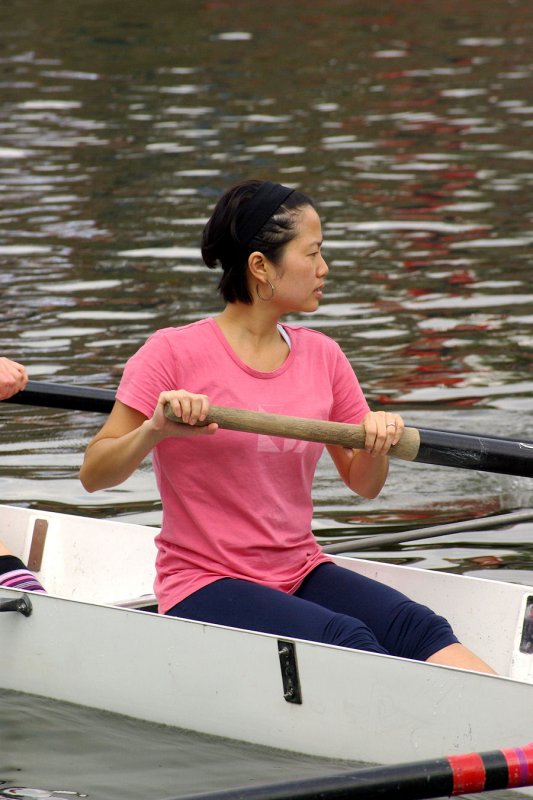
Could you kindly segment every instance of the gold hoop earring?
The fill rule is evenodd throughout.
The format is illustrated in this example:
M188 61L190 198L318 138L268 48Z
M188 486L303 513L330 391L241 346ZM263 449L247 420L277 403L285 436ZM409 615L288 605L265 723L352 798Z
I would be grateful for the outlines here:
M271 295L268 297L263 297L260 292L260 284L256 284L256 292L259 299L265 302L268 302L272 300L274 296L275 292L275 288L269 280L267 280L267 282L271 289Z

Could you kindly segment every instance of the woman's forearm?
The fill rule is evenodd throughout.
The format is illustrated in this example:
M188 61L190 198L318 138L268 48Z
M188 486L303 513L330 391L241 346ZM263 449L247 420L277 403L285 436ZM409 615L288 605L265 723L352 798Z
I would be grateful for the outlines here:
M96 438L88 445L80 472L80 479L85 489L90 492L118 485L127 479L138 467L161 438L153 429L149 420L145 420L140 426L121 436Z
M350 489L356 493L366 498L371 499L375 498L380 492L387 478L389 467L389 458L386 456L372 456L364 450L358 450L354 452L350 462L348 474L346 482Z

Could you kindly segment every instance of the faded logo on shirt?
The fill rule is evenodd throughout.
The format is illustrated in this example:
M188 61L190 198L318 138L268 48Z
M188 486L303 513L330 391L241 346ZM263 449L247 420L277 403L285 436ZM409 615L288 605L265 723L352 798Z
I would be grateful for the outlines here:
M284 438L268 435L258 434L257 439L257 448L258 452L278 453L301 453L306 449L308 442L301 440ZM268 407L260 406L257 410L263 413L276 414L284 413L279 404L274 407Z

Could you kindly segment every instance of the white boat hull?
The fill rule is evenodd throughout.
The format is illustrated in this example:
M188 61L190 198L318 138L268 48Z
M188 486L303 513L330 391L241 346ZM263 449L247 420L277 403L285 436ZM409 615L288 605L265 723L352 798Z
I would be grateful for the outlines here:
M294 640L302 704L289 703L284 696L277 637L166 617L154 613L105 605L103 581L96 602L69 599L66 587L63 596L31 594L32 614L27 618L15 612L0 613L0 687L31 693L186 729L319 756L379 763L410 761L469 751L485 751L524 744L532 739L533 701L533 654L519 652L524 616L533 588L342 558L339 563L396 585L450 618L464 642L495 666L502 678L303 641ZM50 522L45 549L57 550L65 536L80 558L84 536L107 536L104 570L116 575L128 536L139 537L135 546L143 559L153 537L153 529L114 523L112 531L99 521L38 513ZM27 535L16 534L16 512L9 527L11 546L28 547ZM84 561L81 582L89 580L89 572L97 586L98 565ZM107 584L109 603L126 587ZM129 597L144 593L147 587L134 581ZM13 590L0 589L0 600L21 596ZM113 533L121 543L115 560L107 555L113 550ZM145 569L152 579L152 565L145 562Z

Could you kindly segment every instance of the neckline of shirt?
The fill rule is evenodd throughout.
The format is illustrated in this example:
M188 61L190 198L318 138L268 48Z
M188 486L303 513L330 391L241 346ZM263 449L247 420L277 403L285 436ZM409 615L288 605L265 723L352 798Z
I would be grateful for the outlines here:
M230 345L216 321L213 317L208 317L208 321L217 338L233 361L244 371L251 375L265 379L269 379L274 378L286 371L292 362L294 355L294 349L292 340L286 328L278 323L278 328L282 337L287 343L289 347L289 352L284 362L277 369L270 371L263 371L257 370L245 363L237 354Z

